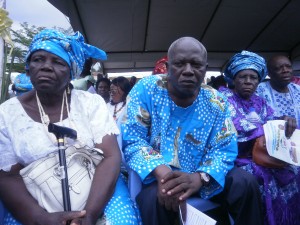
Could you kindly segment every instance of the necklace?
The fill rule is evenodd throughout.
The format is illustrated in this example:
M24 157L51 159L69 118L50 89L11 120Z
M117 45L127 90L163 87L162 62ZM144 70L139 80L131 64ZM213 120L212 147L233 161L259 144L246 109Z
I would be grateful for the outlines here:
M46 132L50 138L50 139L56 143L57 143L56 137L54 140L54 135L49 133L48 130L48 126L50 122L50 118L49 117L45 112L43 108L37 93L36 91L36 98L39 112L41 121L45 128ZM60 119L59 123L61 124L63 119L63 112L65 101L66 103L66 105L68 117L69 119L69 106L67 102L67 97L66 90L63 95L61 108Z
M113 116L114 120L117 120L117 116L116 116L118 112L119 112L125 107L126 103L126 101L124 101L121 107L117 110L117 106L118 104L115 105L114 110Z

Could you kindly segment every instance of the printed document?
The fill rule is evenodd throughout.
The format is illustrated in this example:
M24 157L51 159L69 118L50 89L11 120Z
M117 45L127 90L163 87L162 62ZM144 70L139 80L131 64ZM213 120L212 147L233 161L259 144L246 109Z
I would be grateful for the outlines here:
M179 207L180 217L180 223L183 225L215 225L216 223L216 221L210 217L200 211L192 206L190 204L186 203L186 208L182 207Z
M285 135L285 120L273 120L268 122L263 126L266 140L266 147L269 154L271 156L286 162L293 165L300 166L300 130L296 129L293 134L288 140Z

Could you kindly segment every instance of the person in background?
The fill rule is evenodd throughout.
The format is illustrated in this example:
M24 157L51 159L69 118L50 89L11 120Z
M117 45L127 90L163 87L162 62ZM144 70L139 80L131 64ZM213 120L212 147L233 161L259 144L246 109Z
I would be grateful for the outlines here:
M28 72L27 68L25 73L23 73L19 74L15 79L12 85L12 90L15 92L16 96L19 96L31 90L32 90L33 87L31 82L30 77L27 73L29 73Z
M81 78L72 80L72 84L74 88L78 90L82 90L87 91L93 94L96 93L94 86L96 83L96 81L93 75L90 74L91 69L93 60L92 58L89 58L85 61L83 69L80 75L80 77Z
M107 56L105 52L93 46L86 44L82 35L78 32L71 36L65 35L58 31L46 29L40 32L33 39L26 58L30 76L34 89L20 96L11 99L0 105L0 197L9 211L5 216L4 225L37 224L49 225L66 224L70 220L72 225L95 225L98 219L102 218L104 224L118 224L123 225L140 224L137 210L130 199L127 187L120 173L121 156L116 137L119 132L115 122L109 113L103 99L98 95L75 89L70 85L70 80L80 75L85 60L89 57L105 60ZM58 125L75 129L79 138L75 140L67 139L65 145L84 146L101 149L104 154L104 158L96 168L88 199L82 211L60 212L48 212L40 206L27 190L23 180L19 173L20 170L36 160L40 159L58 150L55 136L47 131L50 122ZM66 50L65 46L70 46Z
M110 100L107 104L108 109L110 113L113 117L116 122L119 129L120 129L120 125L123 118L127 103L127 99L126 101L127 96L131 89L130 83L129 83L128 79L122 76L113 79L111 83L110 90ZM117 141L120 149L122 160L121 169L121 173L125 175L127 175L127 166L125 162L124 155L122 151L122 133L120 133L117 137Z
M132 76L129 81L131 88L136 84L137 80L138 79L134 76Z
M126 98L128 94L131 89L130 83L129 83L128 79L122 76L113 79L111 83L110 90L110 102L107 103L108 109L111 114L117 123L118 123L118 119L122 117L119 117L122 115L126 105Z
M272 57L267 64L268 74L271 80L264 82L260 83L257 89L257 94L266 100L269 105L273 108L275 117L289 116L296 119L296 123L297 129L300 129L300 86L291 82L292 76L292 66L291 62L288 57L282 55L278 55Z
M92 75L87 75L87 76L77 79L76 79L72 81L72 85L74 86L74 89L80 90L87 91L93 94L96 93L94 86L96 82L96 81Z
M97 93L95 88L96 82L96 81L92 75L88 75L90 76L86 76L85 78L87 82L87 91L93 94Z
M216 90L206 85L202 85L207 70L207 52L204 46L197 40L191 37L183 37L173 42L168 50L167 75L154 75L141 79L131 90L125 118L122 122L123 150L128 166L139 175L143 183L142 189L136 198L141 214L144 225L173 225L178 217L178 206L191 196L195 196L221 203L230 213L236 225L262 225L262 219L260 200L260 194L257 182L254 176L239 168L234 167L234 161L237 155L237 145L235 129L230 116L229 104L226 98Z
M222 87L227 87L227 84L225 78L221 73L220 75L216 77L214 76L212 76L210 82L207 83L207 85L208 85L214 88L214 89L218 90Z
M224 74L232 89L222 88L219 90L227 97L230 104L229 108L234 125L238 133L238 156L235 162L237 166L242 168L251 173L256 177L260 186L261 196L261 200L263 208L264 222L265 225L273 225L280 224L291 225L300 219L298 202L300 201L300 191L294 187L300 187L300 170L279 160L272 158L279 168L273 169L257 164L253 161L252 154L255 141L259 138L264 135L263 125L269 120L274 119L274 111L266 102L262 97L256 95L255 92L258 85L266 76L267 70L264 58L252 52L247 51L243 51L234 55L230 60L225 70ZM287 136L291 136L295 128L295 119L286 117L287 123L286 129L287 131Z
M167 74L167 70L166 63L168 61L168 57L166 56L163 57L156 62L153 70L152 75L161 74Z
M96 88L97 94L99 94L105 101L107 104L110 100L110 85L111 83L109 79L105 78L99 78L101 79L97 80L96 84Z
M300 85L300 75L294 75L291 80L291 82L296 83L294 84Z

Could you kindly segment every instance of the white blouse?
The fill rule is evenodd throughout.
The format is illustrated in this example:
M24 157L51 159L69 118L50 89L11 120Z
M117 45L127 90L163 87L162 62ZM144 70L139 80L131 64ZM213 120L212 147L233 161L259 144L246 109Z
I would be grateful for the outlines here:
M58 150L56 142L52 139L56 136L47 132L47 127L41 123L36 122L28 116L18 99L14 97L0 105L0 170L9 171L12 165L19 163L25 167L32 162L53 152ZM77 140L75 141L68 139L66 145L71 145L82 144L90 147L94 147L95 143L101 143L104 136L108 134L119 134L119 131L114 120L110 114L104 101L99 95L92 94L85 91L76 90L72 90L71 98L70 113L69 117L60 123L56 123L57 125L69 127L77 131Z
M124 102L122 102L124 101L120 102L115 105L112 105L109 101L107 104L108 109L111 115L114 116L114 113L116 114L115 116L116 116L115 120L117 121L122 114L123 116L123 113L126 107L126 103L123 107ZM116 113L115 112L116 110Z

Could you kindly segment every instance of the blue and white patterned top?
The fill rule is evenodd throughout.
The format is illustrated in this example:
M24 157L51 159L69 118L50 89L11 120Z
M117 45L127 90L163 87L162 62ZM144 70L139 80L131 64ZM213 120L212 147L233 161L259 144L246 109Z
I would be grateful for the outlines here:
M267 82L260 83L256 91L258 95L265 99L267 103L271 106L275 113L274 112L274 117L280 117L286 115L286 116L290 116L296 118L297 122L297 129L300 129L300 86L291 82L288 86L289 92L287 93L282 93L278 92L271 87L270 82L271 81L265 81Z
M224 184L226 174L233 167L237 152L237 147L236 132L230 117L228 102L224 96L211 87L203 85L195 101L188 108L183 108L176 105L169 96L166 88L166 81L162 75L156 75L147 77L138 82L133 88L129 95L129 100L127 108L127 116L123 122L122 126L123 142L123 148L125 159L130 167L139 174L144 183L150 183L155 179L151 173L158 165L166 165L170 167L174 170L179 170L191 173L197 171L204 171L214 178L210 185L200 189L200 194L202 198L208 198L222 191Z

